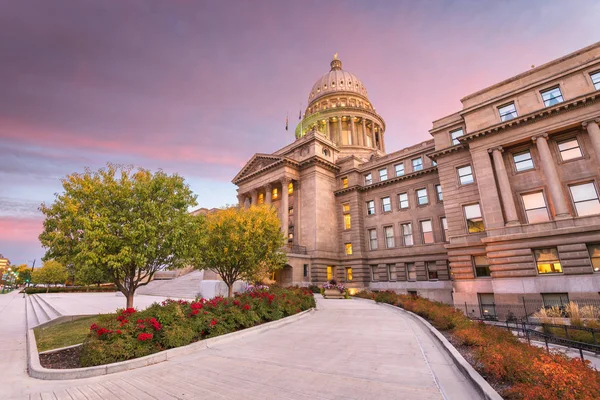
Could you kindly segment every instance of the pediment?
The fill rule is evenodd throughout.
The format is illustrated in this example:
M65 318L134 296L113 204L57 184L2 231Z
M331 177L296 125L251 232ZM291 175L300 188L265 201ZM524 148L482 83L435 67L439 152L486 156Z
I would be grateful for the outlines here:
M231 182L235 183L246 177L255 173L261 170L265 169L273 164L280 162L284 160L284 156L277 156L265 154L255 154L245 165L240 171L234 178Z

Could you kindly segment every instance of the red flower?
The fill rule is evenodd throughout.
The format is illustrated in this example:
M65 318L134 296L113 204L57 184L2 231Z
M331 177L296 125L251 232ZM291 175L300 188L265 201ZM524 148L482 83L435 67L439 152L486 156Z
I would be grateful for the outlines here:
M239 300L234 300L233 304L237 306L239 306L241 304Z
M97 333L99 337L106 334L111 333L113 332L105 328L100 328L95 332Z
M122 334L122 331L120 330L116 330L117 335L118 334Z
M215 326L218 322L216 319L212 319L210 323L211 326Z
M152 317L154 318L147 319L146 322L148 322L156 331L161 330L162 326L156 319L156 318Z
M142 323L141 323L137 325L137 328L141 330L145 329L145 325Z
M250 310L251 308L252 307L248 304L244 305L243 309L246 310Z
M153 334L151 333L140 333L139 335L138 333L137 340L139 341L143 341L150 340L153 338Z
M95 330L99 329L99 326L95 323L94 323L90 326L90 330L97 331Z

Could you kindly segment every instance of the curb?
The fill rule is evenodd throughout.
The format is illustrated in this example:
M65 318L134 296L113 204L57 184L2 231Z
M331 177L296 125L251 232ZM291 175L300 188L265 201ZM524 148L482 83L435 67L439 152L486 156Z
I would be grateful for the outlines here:
M416 320L429 329L429 330L437 340L445 349L461 372L474 386L480 393L485 400L501 400L503 399L495 390L471 365L443 335L425 319L409 311L403 309L399 307L384 303L376 303L393 309L398 312L407 314L411 317Z
M214 345L262 333L271 329L275 329L297 321L313 313L316 309L312 308L300 313L274 321L196 342L185 346L166 350L146 356L130 360L98 366L70 369L49 369L41 366L34 333L32 328L27 330L27 342L28 372L31 377L44 380L61 380L78 379L99 376L125 371L158 363L183 355L210 348Z

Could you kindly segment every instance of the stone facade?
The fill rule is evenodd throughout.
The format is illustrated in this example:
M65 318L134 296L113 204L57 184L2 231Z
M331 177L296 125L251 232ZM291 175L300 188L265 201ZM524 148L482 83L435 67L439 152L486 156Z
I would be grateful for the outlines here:
M600 297L600 271L600 237L600 202L597 190L600 170L600 42L463 98L463 110L433 122L432 139L392 153L385 154L385 123L374 109L360 80L343 70L341 60L333 59L330 72L318 80L311 91L305 116L296 132L298 140L272 154L256 154L234 179L241 205L267 203L277 208L283 222L282 229L289 238L289 264L277 277L283 284L319 284L332 277L352 288L392 289L401 292L415 292L440 301L478 304L483 296L498 302L515 302L523 298L539 298L550 294L578 297Z

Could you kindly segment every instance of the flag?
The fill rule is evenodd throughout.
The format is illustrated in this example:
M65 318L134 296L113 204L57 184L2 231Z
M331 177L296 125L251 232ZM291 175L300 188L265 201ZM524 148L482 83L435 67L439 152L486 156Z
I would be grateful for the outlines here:
M286 115L286 119L285 130L288 131L288 115Z

